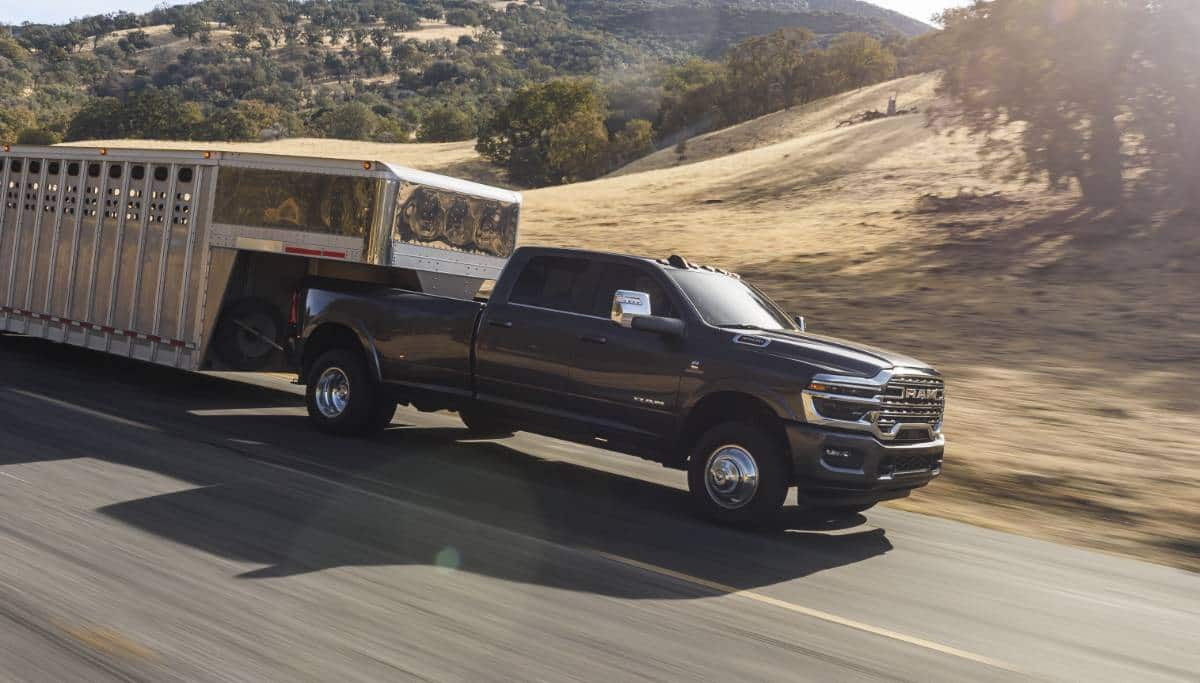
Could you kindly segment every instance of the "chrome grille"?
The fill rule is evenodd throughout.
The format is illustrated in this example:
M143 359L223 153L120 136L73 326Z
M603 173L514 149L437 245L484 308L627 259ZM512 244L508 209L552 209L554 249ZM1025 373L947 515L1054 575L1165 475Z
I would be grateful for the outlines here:
M870 380L817 374L803 393L805 417L811 423L853 430L872 432L881 441L894 444L932 442L940 437L944 410L944 383L942 379L922 371L897 372L885 371Z
M936 431L942 422L944 411L944 381L935 378L911 376L899 376L891 379L880 397L880 405L874 422L882 431L889 432L899 424L927 424Z

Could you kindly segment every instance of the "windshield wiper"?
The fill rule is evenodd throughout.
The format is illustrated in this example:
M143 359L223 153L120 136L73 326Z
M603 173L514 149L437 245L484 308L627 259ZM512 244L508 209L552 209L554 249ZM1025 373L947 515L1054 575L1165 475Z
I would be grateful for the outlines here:
M757 325L741 323L732 323L728 324L718 324L717 327L724 328L733 329L756 330L764 329L761 326Z

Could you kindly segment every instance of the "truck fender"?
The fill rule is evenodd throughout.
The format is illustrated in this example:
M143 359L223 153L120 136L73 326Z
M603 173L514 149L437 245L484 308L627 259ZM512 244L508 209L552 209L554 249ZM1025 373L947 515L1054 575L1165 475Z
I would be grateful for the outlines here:
M381 382L383 378L382 369L373 335L368 333L365 323L358 319L340 316L332 312L326 312L308 323L302 338L307 341L317 330L326 325L334 325L346 328L358 339L367 361L368 368L372 376L377 382Z
M755 398L763 402L781 419L795 421L800 419L789 401L782 394L760 384L741 381L735 378L727 378L703 384L691 394L683 408L683 417L690 415L693 409L705 398L717 393L729 392L744 394Z

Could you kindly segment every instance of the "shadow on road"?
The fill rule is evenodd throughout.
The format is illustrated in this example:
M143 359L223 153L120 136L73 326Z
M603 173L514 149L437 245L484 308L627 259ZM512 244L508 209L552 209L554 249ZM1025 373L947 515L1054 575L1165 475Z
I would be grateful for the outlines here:
M251 385L128 362L85 351L17 337L0 337L0 432L11 447L0 449L0 465L86 456L155 472L194 484L196 488L108 505L99 512L165 539L257 567L240 574L245 579L280 577L346 566L423 564L447 567L512 581L629 598L687 599L718 592L648 574L630 579L629 569L603 556L618 556L738 590L768 586L887 553L892 547L883 531L866 525L864 518L821 520L791 509L778 530L754 532L711 526L688 516L686 492L673 487L535 454L561 447L550 441L522 450L502 442L471 442L464 428L396 424L377 440L341 440L311 431L297 395Z

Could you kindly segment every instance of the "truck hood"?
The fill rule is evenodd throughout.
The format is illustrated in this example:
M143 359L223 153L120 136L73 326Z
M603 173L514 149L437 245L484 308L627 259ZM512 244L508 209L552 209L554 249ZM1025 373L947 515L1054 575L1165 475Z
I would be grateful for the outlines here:
M935 374L939 374L926 363L906 355L875 347L832 337L789 331L758 331L747 334L768 339L772 342L763 350L767 353L811 364L826 372L872 377L884 370L901 367L918 369Z

